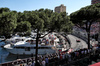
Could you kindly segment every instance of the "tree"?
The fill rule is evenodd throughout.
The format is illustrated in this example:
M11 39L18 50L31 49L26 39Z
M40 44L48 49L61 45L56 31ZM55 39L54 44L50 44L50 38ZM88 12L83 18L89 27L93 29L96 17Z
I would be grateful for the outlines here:
M100 17L100 3L96 3L98 4L95 4L81 8L81 9L75 12L70 15L71 19L72 22L77 25L80 25L81 28L81 25L85 24L86 26L86 31L88 35L88 48L90 48L90 28L92 23L97 21Z
M1 33L0 34L5 36L7 39L8 35L9 37L11 33L12 34L17 25L16 21L17 23L17 18L16 13L12 12L4 12L0 14L0 31Z
M35 60L37 64L37 60L38 48L38 42L39 38L42 38L51 32L56 31L60 32L61 31L65 31L68 27L68 25L70 21L68 22L66 13L59 13L61 14L57 13L56 13L46 9L47 10L41 9L39 10L38 10L33 14L34 15L29 18L31 19L30 22L31 24L33 29L37 31L36 44L36 51ZM41 37L41 34L39 33L44 32L46 32L44 31L48 32L48 33ZM49 14L50 13L52 14Z
M9 9L4 10L2 9L1 8L0 19L0 33L6 36L7 35L9 35L13 33L13 31L18 32L30 32L31 28L32 30L36 30L37 34L36 41L36 58L35 60L37 64L38 45L38 42L39 38L43 38L44 37L51 32L56 31L58 32L63 31L67 31L65 30L69 31L69 29L72 25L71 21L69 21L69 19L64 11L64 13L56 13L52 11L54 10L45 9L41 9L34 11L24 11L23 13L19 12L18 13L15 11L9 11ZM43 32L49 32L43 36L41 36L42 31Z
M49 28L51 29L49 30L54 30L59 32L64 31L62 32L67 32L71 31L73 24L70 20L71 19L67 16L66 12L63 12L59 13L53 13L51 17L51 22L50 26L53 26Z
M0 8L0 14L4 12L10 12L10 9L5 7L6 8Z
M19 22L15 30L15 32L23 32L27 33L31 32L31 24L27 21L22 21L20 22Z
M36 56L35 54L35 60L37 64L37 60L38 48L38 42L40 37L40 33L43 29L44 25L44 23L43 19L39 18L39 16L37 15L35 15L31 18L34 18L32 19L33 21L31 22L32 26L32 27L35 31L36 29L37 34L36 41L36 54L35 52Z

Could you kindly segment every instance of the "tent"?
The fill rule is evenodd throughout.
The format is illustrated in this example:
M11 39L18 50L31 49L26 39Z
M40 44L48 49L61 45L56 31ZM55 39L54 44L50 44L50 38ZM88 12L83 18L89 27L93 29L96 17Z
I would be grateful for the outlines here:
M100 62L96 63L88 66L100 66Z

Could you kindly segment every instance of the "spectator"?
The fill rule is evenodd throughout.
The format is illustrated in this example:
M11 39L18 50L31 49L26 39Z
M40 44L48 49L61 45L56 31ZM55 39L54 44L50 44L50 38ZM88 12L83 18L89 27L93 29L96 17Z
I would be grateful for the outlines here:
M35 61L33 61L32 64L32 66L35 66Z
M21 63L20 66L23 66Z
M45 57L46 66L48 66L48 57Z
M42 61L42 66L45 66L46 63L44 59Z
M30 62L29 61L28 66L32 66L32 63Z
M36 64L35 62L35 66L41 66L39 61L38 59Z
M68 56L68 60L70 63L71 59L71 54L69 52Z

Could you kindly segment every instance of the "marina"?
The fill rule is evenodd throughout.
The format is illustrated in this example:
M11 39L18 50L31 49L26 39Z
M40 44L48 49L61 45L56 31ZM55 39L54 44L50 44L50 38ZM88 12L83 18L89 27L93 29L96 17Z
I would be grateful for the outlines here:
M77 46L78 47L74 46L76 47L72 46L78 43L80 45L80 42L82 42L81 45L82 44L86 44L84 43L83 42L83 41L81 39L74 37L76 36L68 35L69 37L69 39L71 42L70 41L71 45L72 48L70 49L67 47L69 50L67 51L61 51L60 54L55 52L56 53L43 55L38 55L39 61L41 61L41 58L43 61L43 58L40 57L45 57L45 60L47 56L49 59L49 64L48 62L49 66L51 66L55 65L53 66L58 65L69 65L73 63L75 63L75 59L76 60L78 60L76 62L80 62L81 61L85 59L89 60L87 59L89 59L89 52L91 56L94 55L94 56L98 54L98 53L97 54L93 54L94 52L95 51L91 49L87 49L85 46L85 45L81 47L83 48L79 49L76 49L81 46ZM1 57L2 60L0 62L1 62L1 66L10 66L15 65L13 66L27 65L33 65L31 64L35 63L35 58L34 60L35 56L31 55L19 55L15 54L17 55L13 54L12 54L6 51L6 49L2 48L0 48L0 49L2 52L3 53ZM59 38L61 41L58 43L64 42L66 42L61 40L63 39L64 40L65 37L64 37L60 35ZM84 55L78 52L83 51L85 51L83 52L90 51L85 54L84 52ZM73 53L79 53L79 56L75 55L74 57L72 54ZM66 58L64 58L63 60L63 56L67 56L70 58L67 58L68 60L67 61L65 60ZM100 52L100 51L97 51L100 49L97 49L96 53L97 52L99 52ZM71 53L72 57L71 59L70 56L70 55ZM59 55L60 58L58 58ZM53 60L54 58L55 60L56 61ZM41 62L38 63L41 64ZM62 60L61 58L62 55ZM71 41L70 39L71 37ZM87 60L86 62L88 62ZM72 49L73 48L75 49Z
M22 49L18 48L18 50L16 49L14 50L15 54L11 52L9 53L8 49L5 49L10 47L7 47L5 48L5 46L7 46L11 44L8 44L4 46L4 48L0 47L0 63L10 62L10 61L13 61L19 58L21 59L24 59L25 58L33 57L35 52L35 49L34 49L34 53L33 54L31 52L27 50L27 52L29 52L30 54L26 54L22 52ZM56 40L53 45L59 48L59 49L56 50L59 50L60 49L60 50L63 50L64 51L64 48L62 49L63 45L60 45L61 43L65 42L65 40L64 41L63 40L59 42L59 44L56 45L55 43L57 43L57 41L59 41L59 39L61 40L61 39L64 39L65 38L59 35L58 35L59 36L59 39L56 37ZM49 50L48 50L48 53L43 53L47 51L44 48L48 47L49 49L50 45L48 45L48 42L47 45L44 45L44 43L42 43L42 46L39 45L38 47L41 49L40 47L44 47L42 50L43 51L42 54L46 55L45 54L53 54L53 53L57 53L53 51L52 53L49 52ZM16 45L16 47L22 47L23 46L24 47L24 44L22 43L22 41L19 41L14 44L14 45ZM16 44L21 42L22 44L21 46L19 45L18 46ZM32 46L35 46L35 44L31 46L29 44L27 45L29 47L30 46L30 49ZM49 34L49 36L55 36L51 34L51 35ZM21 52L17 53L18 50L21 51ZM35 41L32 41L33 43L35 43ZM48 38L48 36L46 38L49 39L50 37ZM32 39L32 38L29 38L29 39ZM46 39L43 42L45 42ZM41 51L39 53L41 54ZM68 43L66 45L68 45ZM24 42L24 39L23 42ZM22 54L19 54L22 53ZM53 47L51 46L51 47ZM32 51L33 52L33 50ZM52 38L52 37L51 37ZM34 39L35 40L35 39ZM26 40L25 40L26 41ZM26 46L26 45L25 45ZM68 47L67 47L68 48ZM52 48L51 49L52 49ZM53 48L54 49L54 48ZM31 50L31 49L30 50ZM24 51L24 50L23 50Z
M22 59L25 58L31 57L31 55L18 55L12 54L7 51L4 49L0 47L0 64L3 63L12 61L17 59L18 58Z
M93 66L96 64L95 63L100 65L100 0L87 0L79 1L81 0L74 1L66 0L60 1L54 0L55 1L48 0L50 1L42 0L44 1L39 1L29 0L31 1L23 0L18 0L14 1L14 0L9 1L7 0L3 1L1 0L0 3L0 66Z

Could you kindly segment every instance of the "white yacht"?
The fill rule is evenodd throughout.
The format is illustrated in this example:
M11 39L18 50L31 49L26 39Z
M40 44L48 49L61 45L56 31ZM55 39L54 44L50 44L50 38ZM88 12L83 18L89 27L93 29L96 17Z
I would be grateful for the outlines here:
M9 44L14 44L19 41L22 41L26 39L26 37L14 36L9 39L4 40L0 40L0 45L3 49L4 45Z
M0 36L0 41L5 40L5 36Z
M0 47L1 47L5 45L5 41L4 40L0 40Z
M5 45L5 37L4 36L0 36L0 47L4 45Z
M15 43L19 41L22 41L26 39L26 37L14 36L9 39L6 39L6 43Z
M14 44L8 44L3 47L9 52L13 54L20 54L20 55L24 54L28 55L33 54L35 54L36 48L36 39L28 38L23 41L20 41ZM54 46L52 45L47 45L41 44L40 40L38 46L38 54L49 54L57 52L56 51Z

